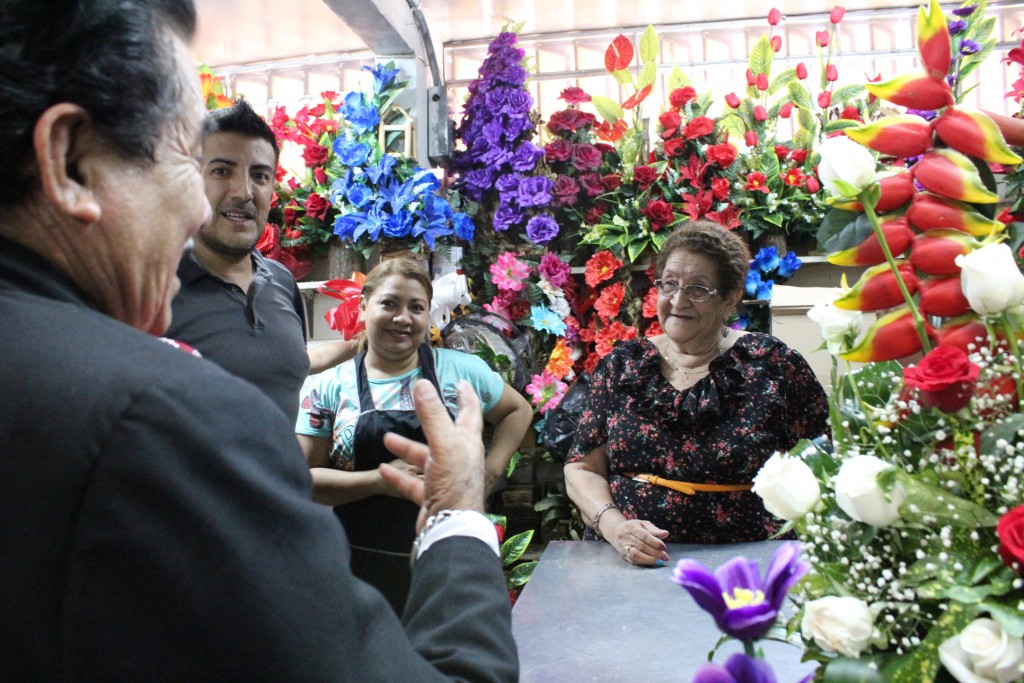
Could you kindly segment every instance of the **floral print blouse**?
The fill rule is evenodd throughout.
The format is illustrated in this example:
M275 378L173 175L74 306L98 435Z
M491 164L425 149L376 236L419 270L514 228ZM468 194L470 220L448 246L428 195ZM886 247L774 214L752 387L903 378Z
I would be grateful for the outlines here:
M666 542L706 544L764 540L777 532L783 523L765 510L758 496L751 492L699 492L690 496L662 486L632 480L626 473L646 473L693 483L748 484L775 450L788 450L802 438L813 438L828 432L826 395L806 361L777 338L753 332L740 337L731 348L711 362L708 375L683 392L675 389L661 373L659 352L652 342L645 338L621 342L596 368L567 463L577 461L602 444L606 444L611 498L628 519L644 519L671 533Z

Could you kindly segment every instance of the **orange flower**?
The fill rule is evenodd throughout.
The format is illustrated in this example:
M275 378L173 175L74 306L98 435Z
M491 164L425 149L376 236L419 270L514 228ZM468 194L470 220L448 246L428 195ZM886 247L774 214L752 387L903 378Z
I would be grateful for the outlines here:
M597 332L595 340L596 344L595 350L598 356L602 358L610 353L616 342L636 338L638 333L635 327L625 325L619 321L615 321L608 326L603 328Z
M586 263L585 279L588 285L595 287L599 284L613 277L618 268L623 267L623 262L615 257L610 251L602 251L593 255Z
M624 285L620 281L604 288L597 300L594 307L603 320L607 321L617 316L624 296Z
M551 354L548 362L545 368L545 372L549 373L560 380L565 378L571 371L573 366L573 362L571 350L564 338L559 338Z
M657 317L657 303L658 293L656 288L651 287L644 298L641 311L643 317L648 318L653 318Z

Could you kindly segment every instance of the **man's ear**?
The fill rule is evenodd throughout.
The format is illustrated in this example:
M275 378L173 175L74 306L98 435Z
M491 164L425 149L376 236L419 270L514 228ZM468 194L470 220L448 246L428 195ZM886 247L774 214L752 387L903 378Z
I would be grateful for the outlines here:
M89 141L93 135L88 114L81 106L68 103L59 103L46 109L36 123L33 133L33 143L41 188L44 196L59 212L85 224L97 223L101 214L101 207L92 190L89 174L83 170L83 159L93 148Z

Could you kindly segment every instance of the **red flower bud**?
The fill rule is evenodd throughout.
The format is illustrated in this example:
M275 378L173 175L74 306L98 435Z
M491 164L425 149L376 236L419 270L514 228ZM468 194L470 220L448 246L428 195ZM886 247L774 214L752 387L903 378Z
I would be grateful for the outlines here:
M984 236L993 231L997 232L1005 229L1005 225L998 221L989 218L977 212L968 204L945 198L926 192L915 194L906 217L914 227L923 232L944 229L953 229L977 236Z
M923 314L947 318L961 316L971 311L970 304L962 292L961 281L959 276L940 278L927 278L919 281L919 290L920 294L919 307Z
M815 35L816 37L816 42L819 47L827 47L829 44L829 31L817 31Z
M756 121L765 121L767 118L767 112L764 106L760 105L756 105L753 111L754 117Z
M998 201L998 195L987 188L980 176L976 167L968 157L951 149L936 149L925 154L912 170L915 180L927 190L943 197L971 203L994 203Z
M829 21L833 24L838 24L843 18L845 13L845 9L840 6L836 6L832 8L829 17Z
M909 114L890 115L860 126L846 129L847 136L856 142L884 155L902 158L916 156L922 154L932 146L932 130L928 122L920 116Z
M739 97L733 92L732 92L725 96L725 101L728 106L734 109L739 107L741 102Z
M777 8L773 8L769 11L767 20L770 26L776 26L780 22L782 15L781 11Z
M987 329L983 322L974 317L949 321L934 330L935 337L939 346L947 346L959 348L966 352L970 352L969 345L973 345L975 351L981 346L987 344L989 339Z
M990 117L982 112L949 107L932 124L938 137L949 146L966 155L980 158L991 163L1014 165L1021 163L1021 158L1007 146L999 129Z
M748 67L745 72L746 81L748 86L754 86L756 83L756 76L753 71Z
M777 53L781 50L782 43L782 39L780 35L776 35L771 37L770 44L773 49L773 51Z
M805 184L806 188L809 193L814 194L820 191L821 185L819 181L816 177L812 175L808 175L805 180Z
M833 305L837 308L848 310L873 311L891 308L905 302L894 273L886 262L867 269L853 287L834 300ZM917 291L918 280L910 263L902 262L899 266L899 272L911 296Z
M748 130L744 135L744 139L747 146L752 148L756 146L758 142L758 138L756 133L752 130Z
M824 109L829 107L831 103L831 91L824 91L819 93L817 99L818 106Z
M793 106L792 102L786 101L788 102L783 103L779 110L779 116L782 118L788 119L792 112Z
M796 67L796 74L798 79L802 80L807 78L808 74L807 68L803 62L799 62Z
M758 90L763 92L768 89L769 85L768 77L765 73L761 73L756 75L756 86Z
M829 82L835 82L838 78L838 73L837 68L835 64L828 64L826 68L826 80Z

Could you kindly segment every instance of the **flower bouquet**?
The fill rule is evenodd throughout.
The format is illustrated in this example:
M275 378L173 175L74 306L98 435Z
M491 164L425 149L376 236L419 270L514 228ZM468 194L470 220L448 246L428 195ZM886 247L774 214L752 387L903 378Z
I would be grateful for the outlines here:
M771 334L771 312L767 304L772 299L774 285L783 283L793 276L803 264L792 250L781 257L774 245L761 248L754 256L750 264L745 283L745 297L736 320L730 322L730 326L745 330Z

